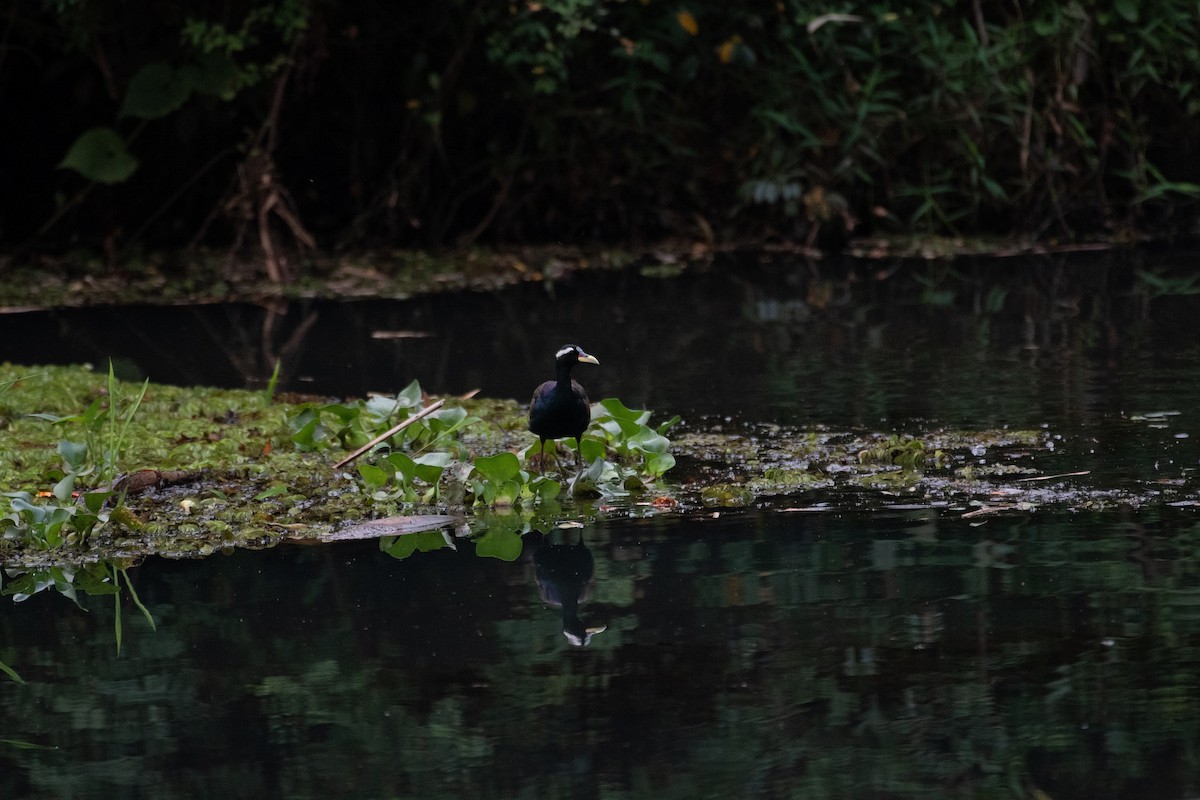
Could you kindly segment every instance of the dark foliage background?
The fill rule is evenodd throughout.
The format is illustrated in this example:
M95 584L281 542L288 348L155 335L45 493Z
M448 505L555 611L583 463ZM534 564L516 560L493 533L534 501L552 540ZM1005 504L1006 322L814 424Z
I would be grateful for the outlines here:
M476 242L633 241L675 236L723 240L770 236L828 244L852 229L947 233L1027 233L1044 236L1115 235L1152 225L1177 230L1191 225L1200 191L1200 18L1185 0L1009 3L758 2L611 0L345 2L306 0L175 3L19 0L0 18L0 186L0 243L9 249L175 247L196 243L283 251L293 247L422 246Z

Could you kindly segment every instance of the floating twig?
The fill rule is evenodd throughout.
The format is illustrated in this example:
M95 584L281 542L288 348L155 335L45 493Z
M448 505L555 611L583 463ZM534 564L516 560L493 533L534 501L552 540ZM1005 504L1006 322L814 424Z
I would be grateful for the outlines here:
M439 409L445 402L445 397L424 408L362 446L334 465L334 469L339 469L357 458L381 442L386 440L410 425Z
M1042 481L1065 477L1081 476L1090 474L1090 470L1076 472L1064 473L1052 475L1040 476L1016 479L1012 482L1021 482Z
M446 402L445 398L435 402L409 417L386 432L378 436L334 465L334 469L339 469L360 456L376 445L392 436L422 418L437 410ZM476 388L462 395L457 399L464 400L471 399L479 393L480 389Z
M961 518L967 518L1002 512L1012 510L1018 507L1014 505L992 506L984 505L978 509L963 514Z

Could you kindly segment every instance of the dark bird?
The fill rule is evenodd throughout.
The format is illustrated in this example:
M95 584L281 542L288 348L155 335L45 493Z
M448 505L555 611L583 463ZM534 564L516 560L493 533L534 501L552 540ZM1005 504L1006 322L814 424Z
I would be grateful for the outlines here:
M573 438L576 443L576 468L581 467L580 440L590 421L590 404L585 389L571 377L571 371L576 363L599 364L598 360L585 352L577 345L564 345L556 353L556 378L543 383L534 391L529 410L529 430L540 437L541 453L545 453L545 440L550 439Z
M606 626L588 626L578 616L578 605L587 599L594 585L594 561L589 549L584 545L582 531L578 543L561 545L548 544L544 538L534 551L532 559L535 567L535 577L541 599L552 606L560 606L562 610L562 629L564 635L573 646L586 646L593 636L606 630Z

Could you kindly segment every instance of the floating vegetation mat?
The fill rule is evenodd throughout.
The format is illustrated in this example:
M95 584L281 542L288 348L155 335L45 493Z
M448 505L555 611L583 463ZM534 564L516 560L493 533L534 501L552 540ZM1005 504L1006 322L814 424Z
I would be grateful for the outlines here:
M0 368L0 559L9 569L113 561L128 565L147 555L197 557L232 548L268 548L284 542L316 543L372 537L399 556L426 541L451 546L460 537L478 538L497 558L520 552L513 537L620 516L724 514L752 506L790 513L922 509L984 520L995 514L1034 513L1041 508L1102 510L1153 503L1189 507L1198 502L1193 468L1140 476L1094 468L1105 462L1057 430L929 430L906 433L792 428L711 420L664 420L611 399L598 403L582 449L586 467L577 476L573 451L539 455L522 406L512 400L427 397L415 382L398 395L349 401L245 391L124 383L85 367L4 367ZM422 411L425 418L342 464L373 435ZM1160 416L1133 415L1119 424L1153 428Z

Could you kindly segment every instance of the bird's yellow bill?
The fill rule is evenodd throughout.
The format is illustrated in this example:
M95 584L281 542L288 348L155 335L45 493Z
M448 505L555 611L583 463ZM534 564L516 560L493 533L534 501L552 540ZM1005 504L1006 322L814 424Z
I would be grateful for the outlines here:
M600 363L596 357L586 354L581 353L578 357L578 361L581 363L587 363L597 365Z

